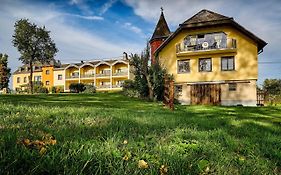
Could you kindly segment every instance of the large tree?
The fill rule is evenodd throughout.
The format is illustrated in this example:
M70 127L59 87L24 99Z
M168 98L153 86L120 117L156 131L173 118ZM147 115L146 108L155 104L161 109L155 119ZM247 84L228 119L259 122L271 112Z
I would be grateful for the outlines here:
M9 79L11 74L11 70L12 69L8 68L8 55L4 54L4 55L0 53L0 90L4 88L8 88Z
M13 37L13 44L15 48L16 46L21 55L19 59L24 64L30 65L29 66L30 70L29 83L31 93L33 93L33 84L32 80L33 74L33 67L34 63L39 62L43 64L45 63L49 63L50 61L54 61L54 57L55 55L58 51L54 42L51 38L50 35L50 31L46 30L45 26L41 27L40 27L33 23L30 23L28 19L21 19L17 21L16 20L15 26L14 24L15 29Z
M274 95L281 94L281 79L265 79L263 83L263 89L268 93L272 95Z

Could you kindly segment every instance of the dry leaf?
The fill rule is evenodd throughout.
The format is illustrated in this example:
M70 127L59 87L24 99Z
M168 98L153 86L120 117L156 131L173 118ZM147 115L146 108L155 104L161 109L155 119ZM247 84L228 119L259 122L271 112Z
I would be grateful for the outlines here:
M168 172L168 167L164 165L163 164L160 168L160 175L166 175Z
M139 168L142 169L147 169L148 167L148 163L143 160L139 160L138 165Z

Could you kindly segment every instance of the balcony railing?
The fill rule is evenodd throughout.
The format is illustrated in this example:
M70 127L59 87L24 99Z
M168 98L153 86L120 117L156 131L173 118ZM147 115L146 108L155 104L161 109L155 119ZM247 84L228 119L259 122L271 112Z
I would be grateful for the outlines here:
M71 76L66 76L66 79L74 79L79 78L79 75L69 75Z
M118 84L116 85L112 85L112 88L121 88L122 86L122 84Z
M102 85L95 87L98 89L106 88L110 88L112 86L108 85Z
M188 43L190 44L187 44L183 42L176 45L176 53L187 52L205 51L210 50L215 50L232 49L236 49L236 41L237 40L228 38L229 39L213 40L215 39L205 40L197 40L194 44Z
M92 74L85 74L80 76L82 77L80 78L92 78L96 75Z
M121 76L128 75L128 70L122 70L121 72L117 72L112 75L114 76Z
M96 77L103 77L110 76L110 70L108 71L104 71L103 73L97 74L96 73Z

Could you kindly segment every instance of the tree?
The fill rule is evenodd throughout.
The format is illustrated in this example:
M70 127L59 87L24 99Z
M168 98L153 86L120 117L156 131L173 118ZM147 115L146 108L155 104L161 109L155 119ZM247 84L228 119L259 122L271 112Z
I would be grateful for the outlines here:
M150 50L149 45L148 43L146 47L144 50L141 54L140 56L136 54L131 54L130 59L130 64L134 67L133 71L134 77L135 75L134 82L135 83L134 87L139 93L141 97L148 98L151 100L162 100L163 96L164 88L164 79L166 72L161 66L157 58L155 62L155 63L150 66L149 65L149 60L150 56L149 54Z
M263 83L263 90L264 90L268 93L272 95L276 95L281 93L281 79L265 79Z
M14 24L15 29L12 42L15 48L16 46L21 55L19 59L24 64L25 64L29 65L30 69L29 84L31 93L33 93L33 85L32 81L33 73L33 66L35 62L39 62L43 64L47 63L47 65L50 61L54 61L54 57L55 55L58 51L54 42L51 38L50 35L50 31L46 30L45 26L41 27L39 27L35 24L28 21L28 19L21 19L17 21L16 20L15 26Z
M4 54L4 55L0 53L0 90L4 88L8 88L9 79L11 75L11 70L12 69L8 68L8 55Z

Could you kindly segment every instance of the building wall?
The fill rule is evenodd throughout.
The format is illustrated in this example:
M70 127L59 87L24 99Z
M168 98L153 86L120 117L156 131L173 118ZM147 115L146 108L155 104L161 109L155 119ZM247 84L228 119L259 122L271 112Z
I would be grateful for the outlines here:
M183 31L176 36L172 41L166 45L159 54L160 61L162 65L166 68L168 73L173 75L176 83L185 82L211 81L228 80L239 80L252 79L256 80L258 76L257 55L257 45L250 39L246 36L235 29L228 27L219 27L215 28L204 29L189 31ZM176 56L176 44L181 43L186 36L189 35L204 33L221 32L219 31L225 32L228 38L236 39L237 45L237 50L235 53L231 52L227 53L216 53L216 51L208 53L204 55L180 56ZM235 71L221 71L221 56L235 56ZM199 58L207 58L212 57L212 72L198 72L198 64ZM190 59L190 65L191 69L190 73L184 74L177 74L177 60L182 60L184 59Z
M12 77L13 86L12 89L15 90L17 89L15 88L20 88L22 84L23 85L28 84L29 82L29 78L28 78L30 75L30 73L20 73L18 74L14 74ZM33 72L33 76L32 80L34 80L34 77L37 76L41 76L42 78L42 72ZM20 77L20 83L17 83L17 78ZM27 81L28 82L24 83L24 77L26 77Z
M250 80L252 81L244 82L237 82L237 84L236 91L229 91L229 85L228 83L220 84L221 88L221 105L230 106L242 105L245 106L256 106L257 101L256 100L256 80ZM191 85L185 84L180 84L182 87L182 91L181 93L175 92L175 97L181 104L190 105L191 103Z
M64 86L65 84L65 79L64 70L54 70L54 81L53 79L54 84L52 85L57 86ZM58 75L62 75L62 80L58 80Z
M45 66L43 67L42 68L42 80L43 86L44 86L50 90L52 86L53 88L54 84L54 67L52 66ZM49 85L46 84L47 81L49 81ZM49 71L49 74L45 73L48 71Z

